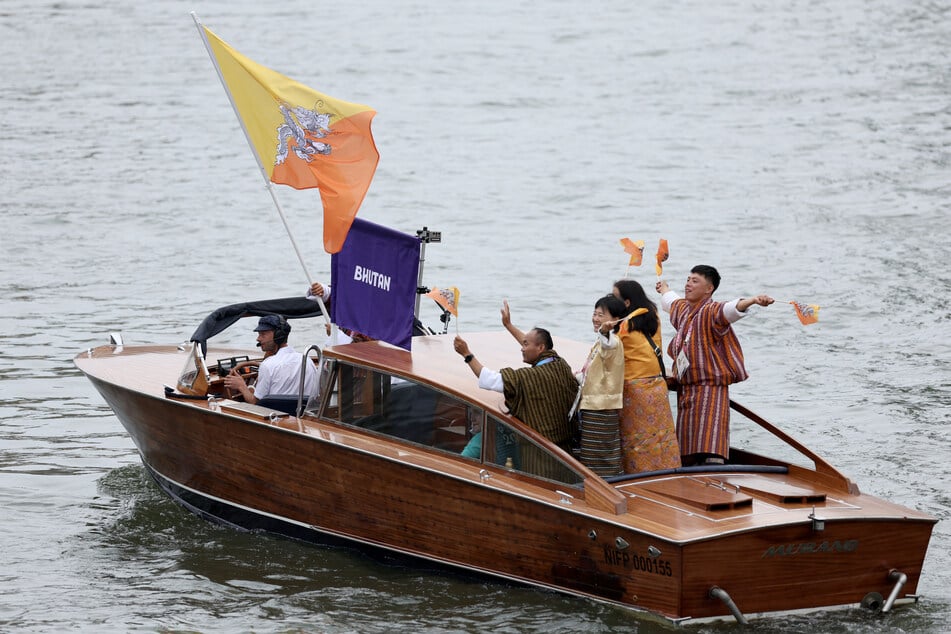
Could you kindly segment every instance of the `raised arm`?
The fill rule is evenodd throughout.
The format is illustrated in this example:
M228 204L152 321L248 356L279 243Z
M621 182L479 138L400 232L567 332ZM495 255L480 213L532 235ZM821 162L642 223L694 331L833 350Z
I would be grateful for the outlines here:
M462 356L465 363L479 380L479 387L497 392L504 393L504 383L500 372L484 367L480 361L471 352L467 343L460 336L456 335L453 346L456 352Z
M501 310L501 323L516 340L521 345L525 337L525 333L515 326L511 321L510 309L507 300L503 300L503 307Z
M465 362L476 377L480 376L483 366L479 360L472 354L466 341L458 335L454 339L454 350L461 356L462 356Z

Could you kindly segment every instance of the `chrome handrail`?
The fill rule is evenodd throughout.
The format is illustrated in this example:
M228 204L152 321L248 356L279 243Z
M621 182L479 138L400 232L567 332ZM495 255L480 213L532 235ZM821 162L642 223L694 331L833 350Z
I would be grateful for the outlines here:
M301 369L298 396L298 402L295 410L297 418L301 418L303 411L303 403L304 389L307 367L306 365L309 361L309 353L313 350L317 350L317 363L315 366L315 373L319 367L322 355L320 347L316 344L312 344L302 353ZM311 397L316 395L308 395Z

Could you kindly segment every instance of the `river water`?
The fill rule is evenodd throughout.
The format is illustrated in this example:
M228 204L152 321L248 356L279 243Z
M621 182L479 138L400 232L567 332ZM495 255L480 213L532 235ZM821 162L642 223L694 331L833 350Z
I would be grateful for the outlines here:
M0 4L0 153L4 167L0 187L0 294L0 630L23 632L99 631L194 632L655 632L665 628L623 609L489 580L390 565L353 552L239 533L203 522L167 500L149 480L121 426L71 359L119 330L128 344L184 342L204 315L222 304L302 293L307 283L188 12L248 56L335 97L372 105L381 163L360 216L411 233L425 226L443 232L443 241L426 249L426 284L461 288L459 332L497 328L500 300L509 299L517 323L546 325L559 335L586 338L593 301L626 273L652 288L651 256L660 237L671 243L665 276L677 289L695 263L712 263L724 275L718 298L761 293L821 305L819 324L803 327L785 302L763 309L737 326L752 377L732 394L828 458L867 491L939 517L919 588L923 602L882 617L854 611L770 619L755 626L759 632L946 632L951 622L951 368L951 273L951 105L951 4L946 0L647 2L402 2L371 0L343 5L210 0L202 3L5 0ZM329 257L322 252L318 194L277 188L312 277L329 278ZM646 266L628 269L619 237L646 240ZM299 347L321 339L318 324L296 326L290 342ZM221 343L253 343L249 326L221 335ZM709 625L699 632L732 631L734 625Z

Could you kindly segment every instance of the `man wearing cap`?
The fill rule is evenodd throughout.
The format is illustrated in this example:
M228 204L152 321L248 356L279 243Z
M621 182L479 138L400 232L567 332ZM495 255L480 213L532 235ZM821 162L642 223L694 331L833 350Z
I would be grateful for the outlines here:
M261 348L265 356L258 369L258 377L254 387L249 387L241 376L234 370L225 378L225 385L233 391L241 393L247 403L255 403L268 396L290 395L297 396L299 392L302 356L286 343L291 327L282 315L264 315L253 330L258 333L257 346ZM312 363L307 363L304 388L305 398L317 393L317 378L316 369Z

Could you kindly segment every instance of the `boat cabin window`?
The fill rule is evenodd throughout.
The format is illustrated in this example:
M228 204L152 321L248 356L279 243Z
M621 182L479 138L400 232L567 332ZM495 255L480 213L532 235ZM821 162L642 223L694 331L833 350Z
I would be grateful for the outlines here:
M483 436L483 461L571 486L580 487L585 477L568 464L518 431L504 422L492 416L488 416Z
M322 389L330 388L330 398L322 413L325 418L456 454L462 454L484 417L482 410L428 386L370 369L332 361L324 364L321 376Z
M584 477L569 465L498 418L488 415L480 408L426 385L371 369L327 359L323 365L321 376L322 391L330 388L330 397L322 412L325 418L475 460L551 480L561 485L581 487Z

